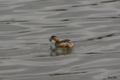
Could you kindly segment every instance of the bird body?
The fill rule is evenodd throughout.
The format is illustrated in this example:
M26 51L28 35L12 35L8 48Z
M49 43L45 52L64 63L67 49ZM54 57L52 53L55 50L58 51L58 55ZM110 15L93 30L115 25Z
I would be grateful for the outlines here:
M55 42L55 46L58 47L73 47L74 45L74 44L71 40L67 39L60 41L59 40L57 36L51 36L51 38L49 40L51 43L53 39Z

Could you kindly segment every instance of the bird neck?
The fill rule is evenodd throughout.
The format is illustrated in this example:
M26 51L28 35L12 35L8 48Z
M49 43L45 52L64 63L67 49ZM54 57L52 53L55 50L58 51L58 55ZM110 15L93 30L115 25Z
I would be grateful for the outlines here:
M55 38L55 41L56 43L60 41L59 40L58 38Z
M60 41L59 40L55 40L56 43Z

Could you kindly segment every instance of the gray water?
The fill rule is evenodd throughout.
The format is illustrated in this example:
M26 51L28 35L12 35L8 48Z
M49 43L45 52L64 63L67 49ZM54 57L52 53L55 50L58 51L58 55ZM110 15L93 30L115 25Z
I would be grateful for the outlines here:
M0 80L120 80L120 0L0 0ZM66 39L70 39L75 43L75 47L71 48L57 48L54 46L54 42L50 43L49 38L53 35L58 36L60 40Z

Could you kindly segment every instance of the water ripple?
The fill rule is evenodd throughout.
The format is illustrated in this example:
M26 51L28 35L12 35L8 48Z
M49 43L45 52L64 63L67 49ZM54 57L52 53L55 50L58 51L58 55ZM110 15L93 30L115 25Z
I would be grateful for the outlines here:
M1 0L0 3L0 42L0 79L3 80L49 80L67 80L65 79L72 80L101 80L105 78L109 80L113 78L119 80L119 69L120 63L119 65L120 49L120 29L119 25L120 13L119 7L120 1L118 0L91 0L93 1L85 0L28 0L10 0L12 1L4 0L6 1ZM68 39L72 40L76 46L72 48L57 48L54 46L55 42L50 43L49 38L53 35L58 36L59 40Z

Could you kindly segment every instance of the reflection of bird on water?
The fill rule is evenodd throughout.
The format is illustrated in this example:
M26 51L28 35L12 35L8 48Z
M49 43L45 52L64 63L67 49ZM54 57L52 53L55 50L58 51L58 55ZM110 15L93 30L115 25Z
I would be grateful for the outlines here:
M71 40L67 39L60 41L59 40L57 36L51 36L51 38L49 40L51 43L53 39L55 42L55 46L58 47L73 47L74 45L74 44Z
M58 47L52 48L52 45L50 48L51 52L50 55L52 56L56 56L63 55L72 54L73 53L73 49L71 48L62 48Z

